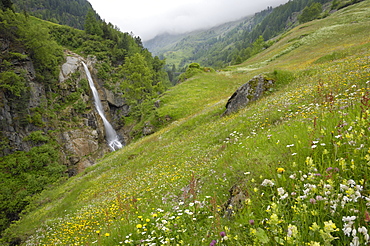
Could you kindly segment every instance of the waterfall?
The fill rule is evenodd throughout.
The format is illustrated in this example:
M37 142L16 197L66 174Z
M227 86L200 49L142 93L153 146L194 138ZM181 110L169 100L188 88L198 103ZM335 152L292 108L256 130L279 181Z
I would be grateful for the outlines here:
M112 151L118 150L119 149L123 147L121 142L118 140L118 136L116 132L113 128L112 126L106 118L104 112L98 92L95 86L89 70L87 66L84 62L81 63L83 64L89 83L89 85L93 93L94 100L95 104L95 106L99 114L103 121L106 133L106 137L108 144Z

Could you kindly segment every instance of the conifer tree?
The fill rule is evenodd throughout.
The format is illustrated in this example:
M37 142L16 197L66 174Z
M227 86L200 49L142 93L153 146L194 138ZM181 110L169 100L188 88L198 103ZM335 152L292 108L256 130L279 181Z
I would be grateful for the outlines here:
M95 13L91 10L89 10L86 16L84 28L86 33L92 35L96 35L101 36L103 35L103 31L99 21L96 18Z
M141 119L145 113L150 102L150 100L156 96L160 82L153 86L153 78L154 74L153 70L149 67L143 55L136 53L135 55L126 59L125 64L121 68L120 72L123 79L121 86L124 92L124 97L127 101L131 108L131 113Z
M12 6L13 4L11 0L1 0L0 2L0 6L1 10L5 11L7 9L12 9Z

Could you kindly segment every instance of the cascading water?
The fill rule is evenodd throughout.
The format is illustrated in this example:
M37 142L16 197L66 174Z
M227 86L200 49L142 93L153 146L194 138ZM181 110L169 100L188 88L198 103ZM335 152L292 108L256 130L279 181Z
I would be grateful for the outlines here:
M104 112L100 99L99 95L95 86L89 70L87 66L84 62L81 63L83 64L89 83L89 85L93 93L94 100L95 104L95 106L99 114L103 121L106 133L106 138L109 146L112 150L113 151L117 150L123 147L121 142L118 140L118 136L116 132L112 126L106 118Z

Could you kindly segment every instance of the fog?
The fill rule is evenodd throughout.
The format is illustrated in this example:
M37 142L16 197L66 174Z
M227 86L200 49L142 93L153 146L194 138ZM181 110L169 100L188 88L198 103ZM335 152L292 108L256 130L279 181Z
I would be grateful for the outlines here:
M211 1L207 0L188 0L184 1L168 0L89 0L93 7L101 17L105 21L117 26L124 32L132 32L136 36L140 36L143 41L149 40L159 34L166 33L180 33L187 32L199 29L212 27L226 22L236 20L255 13L267 8L269 6L275 7L289 0L215 0Z

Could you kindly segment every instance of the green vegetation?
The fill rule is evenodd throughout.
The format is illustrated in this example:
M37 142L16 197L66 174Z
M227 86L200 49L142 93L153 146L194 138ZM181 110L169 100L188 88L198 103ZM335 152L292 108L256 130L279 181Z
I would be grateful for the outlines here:
M301 15L298 18L301 24L302 23L308 22L317 18L318 18L322 11L322 4L320 3L312 3L311 5L304 8Z
M7 185L1 186L0 194L1 200L0 227L1 231L7 228L11 221L19 220L19 214L30 202L33 196L65 176L65 166L59 164L59 155L57 145L44 134L39 131L30 134L24 141L33 141L38 146L34 147L28 152L16 152L0 159L0 182Z
M214 72L214 69L206 67L201 67L200 64L196 63L191 63L188 67L184 73L180 74L180 75L178 78L178 82L182 82L200 73L207 72Z
M161 106L158 110L158 115L171 117L173 122L159 131L105 157L99 163L54 189L46 190L34 199L20 221L9 228L2 238L4 242L26 240L26 244L129 245L150 245L154 243L168 245L331 245L367 244L369 239L367 227L369 220L369 186L368 182L370 154L369 132L370 90L369 36L368 32L370 4L368 0L336 12L326 18L307 23L284 34L276 43L239 65L217 73L200 73L167 91L161 98ZM220 118L228 98L239 86L262 72L277 79L276 90L236 114ZM293 39L301 44L286 52L292 45ZM193 64L190 69L200 69L199 65ZM333 57L334 52L343 55Z
M147 114L152 110L150 106L152 104L152 100L157 97L158 94L162 93L164 88L162 85L161 81L157 81L153 80L154 71L150 69L146 63L144 58L141 54L137 54L132 57L127 59L125 63L122 67L120 71L122 78L121 86L124 93L125 98L132 111L132 115L140 120Z
M298 25L297 15L303 21L307 21L316 18L322 18L328 15L329 7L327 7L325 14L319 14L323 11L320 7L331 1L329 0L292 0L275 8L269 7L251 17L242 20L238 22L234 22L216 27L206 31L200 31L190 35L186 35L181 38L176 36L162 37L147 42L152 52L166 58L169 67L167 69L169 71L174 63L180 72L189 63L196 62L204 66L210 66L219 69L229 65L239 64L256 54L254 45L262 41L265 42L264 49L270 47L275 40L277 36L293 27ZM160 44L158 49L156 46L157 42ZM333 11L337 9L332 7ZM167 39L169 44L165 42Z
M96 12L93 9L91 5L88 1L84 0L54 1L56 0L13 0L16 12L22 13L26 13L51 22L70 26L79 29L83 30L85 25L85 17L89 11L93 11L94 17L100 18Z
M26 149L22 146L11 146L10 142L21 141L15 138L10 140L1 130L0 136L1 142L0 169L2 173L0 178L2 183L7 184L0 191L1 202L0 227L1 233L12 222L18 220L21 212L38 193L51 186L56 182L66 176L66 169L58 152L60 146L54 139L55 133L46 131L53 128L59 131L81 126L82 119L87 110L91 110L83 99L90 91L86 80L77 81L79 73L73 74L61 87L58 81L60 66L64 59L63 49L68 49L85 56L91 55L96 57L98 61L99 76L104 77L106 87L117 89L117 93L127 89L119 86L123 79L119 77L121 66L138 56L141 68L150 71L149 77L153 90L150 97L152 99L165 89L169 83L163 68L164 62L153 56L143 47L139 37L134 37L127 33L122 33L115 27L100 20L90 11L86 18L86 30L84 31L43 21L25 13L16 13L6 5L7 1L2 1L0 13L0 39L4 41L4 49L0 54L0 93L4 103L12 110L12 123L9 127L9 119L2 118L0 122L1 129L25 129L34 130L24 140L33 148L22 151L15 151L21 149ZM39 99L39 105L30 107L31 92L34 88L30 81L46 91ZM140 106L132 108L130 117L139 115ZM45 6L48 1L28 2L40 6ZM64 11L67 6L65 0L56 11ZM148 113L143 119L156 121L156 119ZM72 5L82 1L67 1ZM49 6L53 7L56 2L51 1ZM17 0L17 4L23 3Z
M24 79L24 78L18 75L12 71L5 71L0 73L0 88L3 90L9 91L9 92L18 97L22 96L21 95L22 90L23 91L25 86Z

